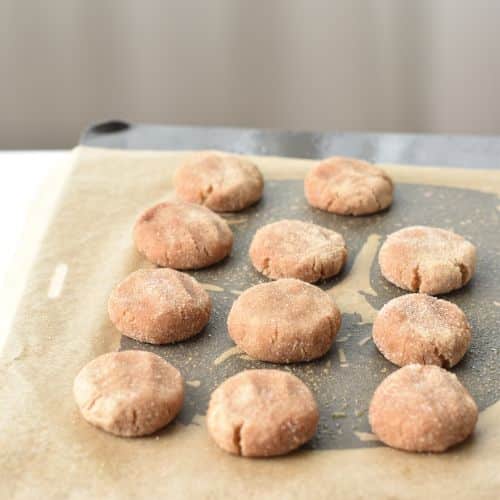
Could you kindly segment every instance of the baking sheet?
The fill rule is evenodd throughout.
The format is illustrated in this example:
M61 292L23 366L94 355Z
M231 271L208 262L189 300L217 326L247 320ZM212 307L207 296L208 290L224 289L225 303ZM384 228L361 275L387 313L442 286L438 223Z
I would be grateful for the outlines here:
M227 262L192 274L209 288L216 311L206 331L190 341L169 347L153 347L120 337L107 318L106 303L111 288L132 270L150 265L136 253L131 240L131 228L138 213L144 208L171 195L171 175L185 153L131 152L76 148L73 169L40 249L2 358L0 396L2 406L0 442L2 452L0 491L9 497L58 496L117 498L140 496L199 497L306 496L329 497L333 494L355 497L415 497L424 493L460 497L490 497L500 488L498 473L500 452L498 347L499 283L496 261L500 252L498 227L500 180L497 172L386 166L398 184L393 207L385 213L361 218L340 217L310 209L303 200L301 180L311 161L266 157L254 158L266 177L265 198L255 207L228 218L235 233L235 250ZM319 223L344 233L350 252L347 269L338 277L320 284L330 290L343 312L343 325L333 350L320 361L287 367L309 384L318 398L322 413L318 435L306 448L287 457L254 461L226 455L211 442L203 426L208 393L222 380L243 368L263 366L233 350L224 326L227 310L241 290L264 279L252 269L246 254L251 235L260 225L286 216ZM443 455L415 455L391 450L371 440L365 414L372 390L394 368L380 356L368 338L374 313L386 300L403 293L382 279L374 260L383 235L407 224L433 224L454 229L479 245L478 274L465 289L446 296L464 309L474 327L473 348L454 370L476 398L482 411L475 438ZM178 366L188 383L186 405L176 423L151 438L119 439L92 428L80 418L71 395L71 382L81 366L97 355L120 347L153 349Z
M367 410L371 396L378 385L396 367L380 355L371 340L372 322L377 310L390 299L405 293L382 278L376 259L379 247L386 235L405 226L424 224L452 229L479 245L478 272L470 285L445 297L460 306L471 320L474 332L471 348L461 363L453 370L473 394L482 410L499 399L500 389L497 367L498 361L496 328L500 310L495 301L499 295L500 272L496 262L500 248L498 234L490 230L497 220L497 197L492 194L445 187L433 187L408 184L398 186L393 207L384 213L359 218L338 216L311 208L304 199L302 180L284 180L267 181L263 200L254 207L226 218L234 231L235 243L231 257L219 264L190 274L204 284L211 294L214 305L213 317L203 333L189 341L167 346L148 346L123 336L120 349L147 349L172 362L189 380L187 404L180 416L181 422L190 423L196 415L205 414L210 392L229 376L248 368L278 367L294 373L314 390L321 410L319 430L308 446L314 449L337 449L378 445L369 434ZM252 268L247 251L258 227L284 218L300 219L330 228L344 235L350 255L347 266L339 276L319 283L320 287L332 294L343 313L342 324L333 349L318 361L284 366L255 361L238 350L227 334L226 321L232 303L243 290L268 280ZM139 267L150 267L146 260L139 262Z

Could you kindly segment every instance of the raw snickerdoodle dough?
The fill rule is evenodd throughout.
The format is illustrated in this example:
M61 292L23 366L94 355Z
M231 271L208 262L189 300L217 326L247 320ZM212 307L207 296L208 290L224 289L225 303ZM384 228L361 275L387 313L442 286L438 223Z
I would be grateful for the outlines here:
M381 441L392 447L409 451L424 452L441 452L463 441L473 432L478 416L478 408L472 397L454 374L436 366L411 364L401 368L387 377L376 389L369 408L369 419L372 430Z
M258 168L248 160L232 154L212 151L204 151L191 155L186 162L177 169L174 178L174 184L177 196L184 201L204 205L212 210L219 212L232 212L242 210L255 203L261 198L264 184L262 175Z
M141 269L132 273L115 287L111 294L108 303L108 310L110 318L120 332L127 336L143 342L155 344L163 344L181 341L199 333L209 321L211 310L211 300L208 294L195 279L184 273L170 269Z
M237 345L253 358L268 362L287 363L308 361L321 357L329 350L341 325L341 315L331 296L317 287L296 279L281 279L276 281L254 286L248 289L234 302L228 317L228 333Z
M174 419L183 405L184 394L183 381L180 373L175 367L157 355L143 351L123 351L104 354L88 363L75 378L73 387L74 397L82 415L89 423L115 435L131 437L150 434L162 428Z
M199 205L181 202L163 202L145 211L136 222L134 229L134 238L137 249L142 254L150 261L160 266L169 267L176 269L197 269L211 265L221 260L230 254L233 242L233 235L226 221L209 209Z
M334 213L344 215L361 215L374 213L385 209L392 203L393 185L391 178L381 169L363 160L341 157L332 157L322 161L311 169L304 180L305 195L310 205Z
M286 454L311 439L315 433L319 418L319 411L314 397L306 385L295 376L278 370L261 369L243 371L226 380L211 394L207 415L207 426L210 434L219 447L230 453L250 457L265 457Z
M273 279L284 278L296 278L310 283L336 275L341 270L347 259L347 248L343 237L334 231L314 224L296 220L282 220L264 226L257 231L252 241L249 252L254 267L268 277Z
M432 295L443 294L462 287L470 280L475 270L476 258L476 249L474 245L459 235L451 231L433 227L421 226L411 226L395 232L389 235L380 250L378 259L382 275L389 281L399 287L410 291L425 293Z
M460 308L453 303L424 294L406 294L387 302L379 312L373 324L373 340L380 352L390 361L399 366L415 363L436 365L445 368L450 368L460 361L469 347L471 340L471 329L466 317Z

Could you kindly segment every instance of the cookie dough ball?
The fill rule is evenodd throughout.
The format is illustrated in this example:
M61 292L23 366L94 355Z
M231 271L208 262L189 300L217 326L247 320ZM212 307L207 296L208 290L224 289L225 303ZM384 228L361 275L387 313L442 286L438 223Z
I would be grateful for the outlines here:
M379 263L382 275L389 281L399 287L410 291L425 293L432 295L444 294L461 287L468 283L474 273L476 261L476 249L474 245L456 233L439 228L422 226L412 226L397 231L389 235L379 251Z
M249 253L254 267L268 277L273 279L284 278L296 278L308 282L313 282L336 275L341 270L347 259L347 250L345 242L342 236L336 232L311 223L295 220L282 220L263 227L256 232L251 245Z
M209 321L211 310L211 300L207 293L195 279L186 274L170 269L141 269L132 273L119 284L112 292L108 302L108 311L111 320L122 334L139 341L154 344L165 344L180 341L193 336L200 332Z
M257 285L246 290L234 303L228 317L228 333L235 343L253 358L274 363L287 363L309 361L323 356L330 348L341 325L341 315L332 298L319 288L296 279L281 279L273 282Z
M315 433L319 418L317 403L308 387L299 379L293 375L277 370L260 369L243 371L225 381L212 393L207 414L207 426L210 434L219 447L230 453L248 457L265 457L285 454L297 448L312 438Z
M134 238L137 249L142 254L150 261L157 265L177 269L197 269L209 266L223 259L230 254L233 242L233 235L227 223L219 216L203 206L180 202L163 202L145 211L136 222L134 229Z
M467 351L471 341L471 329L466 317L460 308L453 303L424 294L408 294L389 301L380 311L373 324L373 340L380 352L390 361L399 366L415 363L436 365L445 368L450 368L459 362Z
M478 408L472 397L455 375L441 368L431 365L413 365L405 366L388 376L377 388L370 404L369 419L372 430L382 442L392 447L408 451L425 452L441 452L463 441L473 432L478 416Z
M75 379L73 389L75 400L84 419L94 426L116 435L130 437L150 434L162 428L174 419L181 409L184 397L183 380L178 370L160 357L152 353L141 351L125 351L104 354L90 362L81 370Z
M242 210L255 203L261 198L264 184L262 175L257 167L249 161L243 158L225 153L207 151L194 154L182 165L177 169L174 179L174 183L177 196L184 201L204 205L212 210L219 212L230 212Z
M344 215L362 215L375 213L385 209L392 203L393 185L391 178L381 169L365 161L352 158L338 157L333 157L324 160L311 169L304 180L305 195L310 205L334 213Z

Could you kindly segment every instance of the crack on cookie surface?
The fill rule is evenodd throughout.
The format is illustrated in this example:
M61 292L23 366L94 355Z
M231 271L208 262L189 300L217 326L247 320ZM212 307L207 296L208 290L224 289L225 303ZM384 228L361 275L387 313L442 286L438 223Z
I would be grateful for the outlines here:
M382 205L375 191L372 186L367 186L373 197L376 205L377 207L377 211L382 211L383 209Z
M412 278L410 286L411 290L415 292L419 292L420 291L421 281L421 277L419 268L418 264L414 269Z
M233 430L233 444L235 448L238 455L243 455L242 445L241 441L242 441L241 433L243 425L243 423L239 423L241 424L236 425Z
M442 368L447 369L451 368L451 362L445 355L440 352L437 346L435 346L434 349L434 353L435 355L439 360Z
M269 276L271 276L271 273L269 268L270 266L270 259L269 257L265 257L261 265L261 271L264 275Z
M213 185L210 183L206 188L205 190L200 190L201 204L204 205L205 205L209 197L213 191Z
M468 282L469 278L469 271L466 265L462 263L457 263L456 265L458 266L461 276L461 280L462 286L466 284Z

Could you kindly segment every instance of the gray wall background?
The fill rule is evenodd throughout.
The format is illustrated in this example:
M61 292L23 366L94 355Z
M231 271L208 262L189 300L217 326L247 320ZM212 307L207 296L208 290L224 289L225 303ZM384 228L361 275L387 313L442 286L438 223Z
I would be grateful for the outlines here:
M85 125L113 117L134 121L298 129L500 134L500 0L211 0L117 1L93 0L0 0L0 148L48 148L71 147Z

